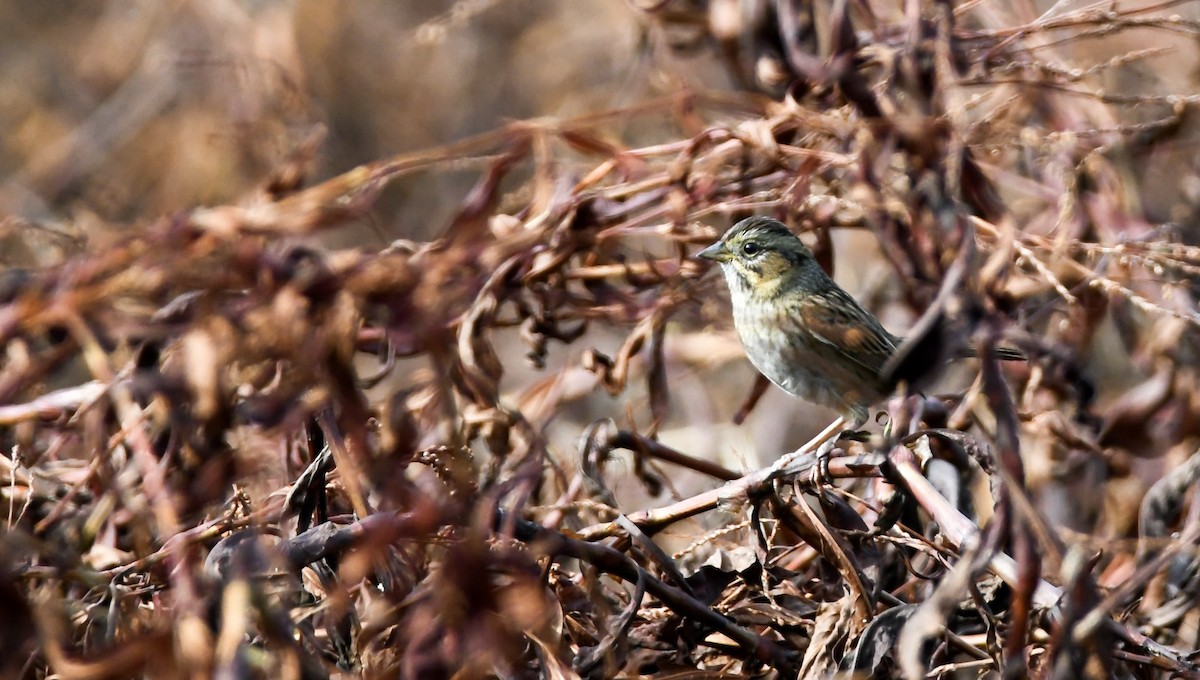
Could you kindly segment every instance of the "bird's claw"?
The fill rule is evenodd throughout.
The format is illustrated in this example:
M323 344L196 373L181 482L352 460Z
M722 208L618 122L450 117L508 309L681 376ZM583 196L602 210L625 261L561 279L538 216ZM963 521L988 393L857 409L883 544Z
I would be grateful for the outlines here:
M810 482L815 488L830 483L832 478L830 472L829 465L832 451L836 448L839 442L846 441L864 442L870 440L870 431L847 429L837 436L822 443L816 451L817 460L812 470Z
M832 438L822 443L816 451L816 461L810 477L810 483L814 488L818 488L829 483L831 479L829 467L829 461L833 450L836 446L839 438Z

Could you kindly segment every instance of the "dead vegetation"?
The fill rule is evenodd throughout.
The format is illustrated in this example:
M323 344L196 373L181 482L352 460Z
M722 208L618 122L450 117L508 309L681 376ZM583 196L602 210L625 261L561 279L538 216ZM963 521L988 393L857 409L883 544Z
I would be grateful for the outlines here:
M521 121L445 146L386 158L310 182L322 139L311 135L243 201L176 212L44 268L10 268L0 275L0 493L5 510L0 668L7 677L563 677L768 675L782 677L1199 677L1200 387L1196 272L1200 175L1192 157L1196 97L1129 80L1175 55L1168 41L1151 49L1108 46L1129 36L1200 35L1200 19L1188 3L1060 8L1024 23L987 3L907 4L904 12L861 4L709 2L633 2L652 44L719 54L742 93L686 89L605 113ZM896 394L870 441L845 443L830 465L831 485L814 484L811 454L796 441L761 455L768 466L751 471L663 441L667 429L728 447L726 422L804 421L788 431L811 434L826 424L796 402L761 403L730 343L722 285L689 255L746 213L774 214L806 234L824 265L886 271L887 289L863 287L872 307L908 317L914 329L905 351L933 364L969 338L982 352L947 395ZM325 248L313 240L370 218L387 187L448 168L477 170L440 238L375 247ZM671 134L633 146L617 130L666 119ZM1001 340L1028 353L1028 365L1000 365L991 350ZM41 228L12 214L8 230ZM487 9L460 2L464 22ZM1176 188L1145 185L1168 175Z

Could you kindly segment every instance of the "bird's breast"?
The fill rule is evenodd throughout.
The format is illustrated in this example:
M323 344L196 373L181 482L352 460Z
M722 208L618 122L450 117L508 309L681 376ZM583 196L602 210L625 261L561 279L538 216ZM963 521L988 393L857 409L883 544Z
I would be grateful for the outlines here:
M821 352L822 347L804 327L802 322L788 306L774 301L755 300L753 296L734 293L734 319L737 332L749 359L758 371L783 390L802 399L828 407L856 420L863 419L864 407L882 397L874 387L856 376L837 360Z

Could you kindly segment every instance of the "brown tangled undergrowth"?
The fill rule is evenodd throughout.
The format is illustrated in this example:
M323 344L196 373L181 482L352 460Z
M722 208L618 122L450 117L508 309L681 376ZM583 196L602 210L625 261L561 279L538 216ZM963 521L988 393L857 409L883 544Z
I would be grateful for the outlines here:
M383 160L304 188L310 148L243 204L194 209L155 220L136 235L46 269L6 271L0 279L0 496L4 500L2 669L13 677L587 677L647 675L821 677L969 677L989 672L1046 677L1200 677L1197 643L1200 395L1194 285L1200 253L1120 200L1124 164L1168 137L1191 100L1139 98L1163 113L1158 120L1105 127L1098 112L1129 104L1039 60L1031 41L1048 32L1143 25L1140 13L1078 13L1007 31L963 28L936 12L877 44L862 44L842 15L829 60L784 59L802 87L778 95L689 92L584 119L526 121L442 148ZM697 424L672 391L681 373L719 378L737 358L675 351L688 337L730 337L722 284L692 254L737 218L754 213L775 215L806 235L823 265L832 266L837 231L871 233L896 284L895 303L920 315L904 349L938 361L968 339L982 348L968 388L944 396L897 391L867 441L839 443L824 481L813 477L813 444L763 454L766 467L737 470L662 443L658 431L669 422ZM363 218L387 184L450 166L482 168L441 239L371 248L322 249L313 237ZM1121 542L1051 525L1045 516L1047 477L1088 474L1104 490L1130 478L1136 457L1174 461L1121 512L1138 517ZM1145 377L1115 398L1103 399L1086 348L1107 326ZM632 149L606 127L641 117L670 118L680 138ZM608 418L574 424L572 407L600 390L621 399ZM652 500L646 507L622 508L608 478L624 468ZM681 467L710 479L704 490L683 494L670 481ZM578 447L554 445L545 433L556 418L576 430ZM1037 107L1067 110L1084 126L1064 135ZM1029 363L1002 367L991 350L1000 342L1022 348ZM745 422L766 386L760 382L725 419ZM673 554L654 539L680 526L686 544ZM1032 483L1027 469L1033 456L1058 467ZM621 335L615 351L597 349L597 332ZM1005 199L1012 186L1032 196L1016 211ZM84 379L54 382L69 365Z

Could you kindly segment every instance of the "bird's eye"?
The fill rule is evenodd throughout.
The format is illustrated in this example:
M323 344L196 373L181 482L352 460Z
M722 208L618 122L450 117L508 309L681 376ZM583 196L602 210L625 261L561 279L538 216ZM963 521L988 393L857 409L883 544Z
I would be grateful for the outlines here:
M760 252L761 248L760 245L752 241L750 241L743 244L741 249L744 255L749 256L753 256Z

